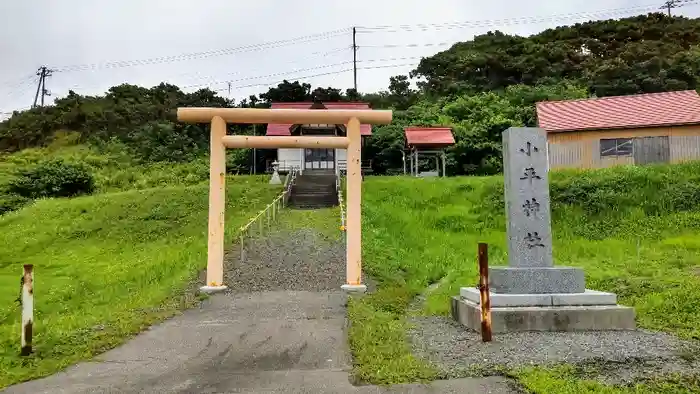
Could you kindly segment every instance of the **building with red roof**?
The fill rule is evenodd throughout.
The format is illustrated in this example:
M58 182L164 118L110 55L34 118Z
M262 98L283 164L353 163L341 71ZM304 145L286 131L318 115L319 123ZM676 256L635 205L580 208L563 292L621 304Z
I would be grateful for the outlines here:
M304 170L317 169L338 171L346 169L346 149L307 149L295 148L293 149L277 149L277 160L279 164L279 171L285 172L294 167ZM301 125L287 124L268 124L266 130L266 136L314 135L345 136L347 125L323 124L305 124ZM271 109L314 109L321 110L332 109L347 110L365 110L370 108L369 103L359 102L280 102L271 104ZM360 125L363 141L372 134L372 126L368 124Z
M537 102L536 107L539 126L547 131L549 147L548 151L550 168L596 168L620 165L639 165L662 162L679 162L700 159L700 97L695 90L573 100Z
M455 143L451 128L445 127L404 127L406 146L409 153L408 157L410 161L409 169L411 174L417 176L431 176L440 174L440 160L442 160L442 176L446 176L445 149ZM420 172L420 167L419 156L435 156L435 163L436 171ZM405 151L403 160L404 166L404 174L407 174Z

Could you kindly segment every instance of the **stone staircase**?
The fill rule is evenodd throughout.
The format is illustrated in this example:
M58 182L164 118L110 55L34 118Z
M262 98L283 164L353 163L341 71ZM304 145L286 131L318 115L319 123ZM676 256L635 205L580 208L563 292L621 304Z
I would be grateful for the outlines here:
M339 205L335 186L336 176L333 170L305 170L302 175L298 175L292 187L288 204L290 207L300 209L315 209L331 207Z

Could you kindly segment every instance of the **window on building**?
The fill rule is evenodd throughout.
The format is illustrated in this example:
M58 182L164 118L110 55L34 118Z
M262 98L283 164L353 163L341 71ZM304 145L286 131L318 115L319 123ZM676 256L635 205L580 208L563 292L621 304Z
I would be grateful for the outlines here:
M613 156L631 156L633 152L633 143L631 138L620 138L616 139L600 139L600 157Z

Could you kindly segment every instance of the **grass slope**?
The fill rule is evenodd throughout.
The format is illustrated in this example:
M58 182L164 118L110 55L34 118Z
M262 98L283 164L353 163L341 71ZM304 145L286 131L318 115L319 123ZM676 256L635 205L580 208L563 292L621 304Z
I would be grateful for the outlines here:
M158 163L140 164L118 147L108 147L112 151L98 152L95 148L85 145L62 145L60 139L57 144L43 148L26 149L9 155L0 155L0 191L13 177L18 170L31 167L48 158L59 159L84 166L94 176L98 192L109 192L171 186L185 186L194 185L208 180L209 166L207 157L188 163Z
M208 186L203 185L127 191L69 199L41 200L19 211L0 216L0 316L0 388L18 382L50 374L80 360L88 358L118 344L147 326L173 314L193 301L187 286L206 265ZM230 241L237 229L281 191L279 187L268 186L261 177L232 177L227 186L226 234ZM18 294L22 264L35 264L35 354L28 358L19 358L20 312L14 301Z
M355 373L360 379L375 383L394 383L435 378L436 370L412 356L406 340L406 310L414 298L432 285L421 313L447 315L449 311L449 297L459 293L459 287L477 284L476 251L478 242L488 242L491 265L507 265L502 177L479 178L421 179L400 177L370 178L363 185L363 259L365 269L380 283L379 291L349 305L352 324L349 341L356 360ZM683 338L700 338L700 262L700 164L622 168L585 172L554 172L551 178L555 264L584 267L589 288L616 292L621 303L636 307L639 326L676 333ZM584 393L593 392L647 392L652 386L625 390L579 381L559 370L518 371L518 376L530 390L537 393L556 392ZM560 384L569 387L564 391L549 390Z

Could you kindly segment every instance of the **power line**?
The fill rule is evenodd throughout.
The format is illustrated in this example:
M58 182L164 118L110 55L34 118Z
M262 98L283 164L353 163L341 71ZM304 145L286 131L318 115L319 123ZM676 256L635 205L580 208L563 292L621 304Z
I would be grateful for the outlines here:
M511 18L496 20L481 20L461 22L428 24L394 25L386 25L346 28L310 35L293 38L218 50L138 60L122 61L67 66L53 68L57 72L69 72L128 67L167 63L206 58L216 56L223 56L238 53L271 49L292 45L308 43L342 36L352 31L353 44L351 47L353 51L353 59L357 60L357 50L362 47L369 48L429 47L449 45L450 43L364 45L358 46L356 40L356 33L394 32L403 31L424 31L430 29L439 29L471 28L483 26L524 24L569 19L580 17L610 16L633 12L657 10L659 6L641 6L639 7L618 8L592 12L568 13L542 17L531 17ZM685 5L696 4L696 1L686 0L669 0L675 8L680 1ZM356 78L354 78L354 86L356 86Z
M384 25L370 26L357 26L357 33L416 31L451 29L462 29L508 25L532 24L553 21L564 21L573 19L624 16L628 14L637 14L640 12L649 12L658 10L658 4L635 7L619 8L588 12L568 13L545 16L535 16L512 18L489 20L479 20L455 22L424 24ZM694 0L682 0L684 5L693 5L699 3Z
M181 88L186 89L207 86L222 84L226 84L236 82L259 79L263 78L283 76L300 72L316 70L335 67L342 65L351 64L353 61L346 61L333 64L330 64L312 67L283 72L264 75L258 76L248 77L239 79L218 81L213 81L209 83L206 83L187 85L184 86Z
M233 72L227 73L221 75L216 78L210 75L203 75L199 72L190 72L177 74L162 78L162 82L169 83L172 79L182 77L195 81L209 80L209 82L184 85L178 84L181 88L188 88L202 86L206 86L219 83L227 83L229 80L221 80L221 76L236 75L240 75L244 73L240 71ZM328 51L320 51L312 52L307 56L287 62L285 64L291 64L298 63L305 60L321 57L326 57L343 51L347 51L352 48L348 44L348 46L339 47ZM98 83L80 84L76 83L66 87L66 88L71 90L100 87L104 85L103 83Z
M672 8L675 8L682 7L689 4L691 0L668 0L663 3L663 5L658 9L666 9L667 11L668 16L670 17L672 16L671 11Z
M274 85L275 84L284 82L286 80L300 80L322 76L335 75L349 72L354 70L353 66L340 70L308 75L291 77L292 78L253 84L234 86L230 87L233 89L239 89L253 87ZM416 66L415 62L411 63L395 64L376 66L357 67L357 70L384 69L387 68L394 68L412 66ZM220 91L227 91L226 87L221 89L214 89L213 91L219 92Z
M291 64L298 63L302 61L318 57L325 57L339 52L346 51L352 47L346 46L327 51L323 52L323 51L312 52L309 56L304 57L300 59L294 60L286 63ZM199 80L206 79L215 80L212 76L200 75L197 73L197 77L193 80ZM243 72L237 71L235 72L227 73L222 75L239 75ZM182 73L175 76L189 76L194 75L193 73ZM189 85L190 86L201 86L208 85L205 83L201 84Z
M12 88L13 87L18 87L27 83L27 81L31 81L35 77L35 73L31 73L31 74L25 76L11 81L10 80L6 81L1 84L2 85Z
M239 82L258 79L277 77L309 71L331 68L351 64L353 64L353 70L355 69L357 63L369 63L382 62L399 61L420 59L423 57L417 56L413 56L411 57L398 57L374 59L370 59L347 61L300 69L277 73L255 76L232 80L226 80L214 81L207 83L188 85L183 86L180 88L185 89L224 84L230 84L234 82ZM359 69L367 69L367 67L362 68L356 68ZM218 91L222 91L227 89L219 89ZM235 86L231 86L232 89Z
M271 49L298 44L303 44L343 36L351 32L358 33L392 32L407 31L422 31L434 29L445 29L487 27L499 25L509 25L539 23L548 21L569 20L574 18L616 16L637 12L658 10L658 5L644 6L612 9L590 12L569 13L546 16L537 16L491 20L480 20L444 23L391 25L361 26L350 28L345 28L283 40L267 42L232 48L228 48L217 50L137 60L132 60L54 67L55 72L68 72L127 67L167 63L229 55L237 53ZM685 5L697 4L697 0L668 0L668 1Z
M56 72L68 72L115 68L128 67L176 62L190 60L200 59L218 56L224 56L243 52L247 52L271 49L298 44L303 44L336 37L341 36L347 33L349 29L345 28L332 31L289 39L268 42L218 50L203 52L183 54L179 55L136 60L108 62L58 67L54 68Z
M7 93L7 97L16 97L18 93L26 93L31 86L36 82L36 75L33 73L27 77L23 78L17 82L12 85Z
M438 43L423 43L401 44L390 44L370 45L366 45L358 46L358 48L408 48L429 47L446 46L455 44L457 42L440 42Z
M68 72L127 67L175 62L254 51L272 49L287 46L308 43L347 35L352 32L353 41L352 46L339 48L332 52L349 49L353 49L353 86L357 86L356 69L368 69L368 67L357 68L357 64L365 62L388 61L402 59L415 59L416 57L381 59L357 60L357 52L358 48L401 48L434 47L455 44L447 42L415 44L396 44L392 43L380 44L358 45L356 38L357 33L397 32L402 31L425 31L431 29L457 29L504 25L539 23L548 21L567 20L584 17L588 18L617 16L634 12L658 10L658 4L645 6L612 9L590 12L584 12L502 19L498 20L483 20L443 23L369 26L339 29L331 31L289 39L253 44L245 46L204 52L188 53L179 55L146 59L77 65L54 68L55 72ZM258 76L226 81L189 85L182 88L214 85L225 82L231 89L239 86L232 86L232 82L251 80L292 74L304 71L315 70L348 64L348 62L296 70L262 76ZM673 8L697 4L697 0L668 0L666 6ZM35 104L40 91L43 97L50 94L45 86L45 78L40 77ZM338 73L334 71L329 74L318 74L313 76L328 75ZM200 77L200 79L214 79L211 77ZM229 74L241 74L238 72Z
M247 77L238 79L212 81L208 83L195 84L180 86L181 89L187 89L207 87L209 86L226 84L227 88L213 89L215 91L229 91L236 88L260 86L265 85L270 83L261 83L233 86L232 83L268 78L278 77L310 71L331 68L355 63L354 61L345 61L342 62L300 69L277 73ZM357 60L356 63L370 63L411 60L421 59L422 57L416 56L411 57L398 57L371 59ZM326 75L340 74L356 68L354 67L328 72L320 73L304 76L294 76L284 79L300 79ZM414 65L417 63L405 63L407 64L357 67L356 70L363 70L379 68L396 67L410 65Z

